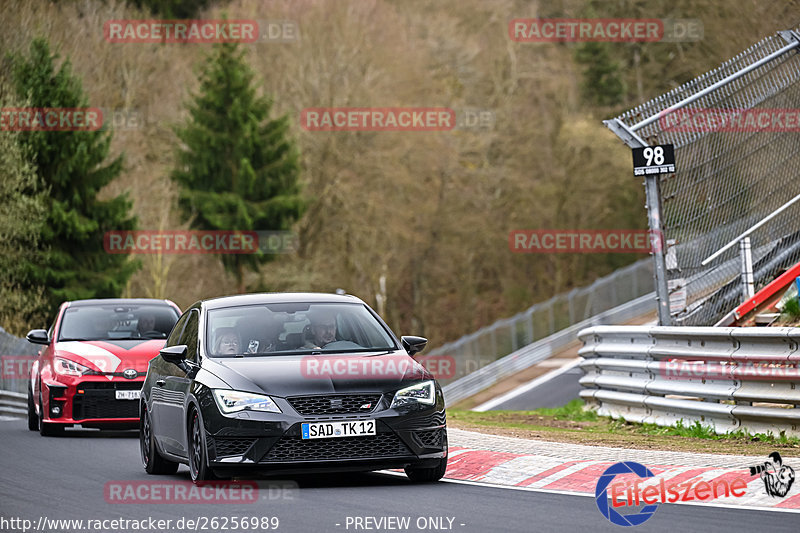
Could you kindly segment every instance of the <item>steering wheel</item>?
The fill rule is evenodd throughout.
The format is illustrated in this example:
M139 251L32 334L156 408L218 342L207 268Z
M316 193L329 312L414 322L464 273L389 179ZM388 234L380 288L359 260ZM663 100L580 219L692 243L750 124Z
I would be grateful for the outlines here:
M337 340L327 344L322 347L324 349L335 349L339 350L354 349L363 349L363 346L351 341L347 340Z

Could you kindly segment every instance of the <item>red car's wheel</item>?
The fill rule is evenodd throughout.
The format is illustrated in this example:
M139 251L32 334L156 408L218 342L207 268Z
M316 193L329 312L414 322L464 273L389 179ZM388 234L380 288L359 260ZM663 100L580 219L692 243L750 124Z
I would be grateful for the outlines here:
M30 384L28 386L28 396L27 400L28 404L27 409L27 417L28 429L32 431L37 431L39 428L39 420L35 410L35 405L34 403L32 390Z

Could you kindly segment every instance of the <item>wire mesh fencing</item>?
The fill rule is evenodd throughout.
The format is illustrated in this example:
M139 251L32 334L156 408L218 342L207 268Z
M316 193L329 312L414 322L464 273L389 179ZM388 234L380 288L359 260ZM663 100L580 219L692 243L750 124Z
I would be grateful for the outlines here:
M713 325L744 300L742 266L737 238L800 194L800 55L800 34L796 31L786 31L762 40L720 66L663 95L646 102L614 119L649 144L674 144L677 172L660 176L663 237L668 246L665 259L672 321L674 325ZM800 259L800 200L789 206L750 234L755 291ZM705 260L731 242L736 244L711 261Z
M648 259L643 259L596 280L589 286L574 289L537 304L509 318L500 320L473 333L425 353L420 359L429 367L443 384L448 384L528 345L611 309L653 292L652 280L654 263Z

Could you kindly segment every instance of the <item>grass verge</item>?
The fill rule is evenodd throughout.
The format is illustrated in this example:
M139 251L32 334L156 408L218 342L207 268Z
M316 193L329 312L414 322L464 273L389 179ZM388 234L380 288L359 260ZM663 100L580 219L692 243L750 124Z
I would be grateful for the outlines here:
M766 455L777 450L783 455L800 457L800 439L783 435L761 434L749 434L743 431L718 436L711 428L698 424L679 424L674 427L663 427L652 424L639 424L597 415L594 411L583 409L583 400L575 399L566 405L558 408L539 409L531 411L497 411L479 412L457 409L448 409L448 426L476 431L517 437L602 446L608 446L635 449L655 449L711 453L751 455Z

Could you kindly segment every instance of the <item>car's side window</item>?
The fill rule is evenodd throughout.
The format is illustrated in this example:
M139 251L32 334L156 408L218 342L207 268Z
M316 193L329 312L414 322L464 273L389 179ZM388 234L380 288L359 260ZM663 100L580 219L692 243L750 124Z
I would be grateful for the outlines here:
M188 314L188 317L186 321L186 325L180 337L180 342L177 344L184 344L188 347L187 352L186 359L197 362L198 356L197 352L198 344L199 312L195 309L191 309Z
M173 328L166 342L165 346L174 346L180 344L179 340L183 331L186 322L190 314L189 311L182 316L180 318Z

